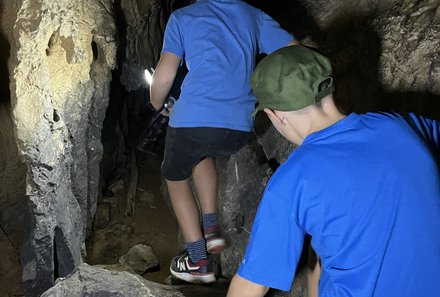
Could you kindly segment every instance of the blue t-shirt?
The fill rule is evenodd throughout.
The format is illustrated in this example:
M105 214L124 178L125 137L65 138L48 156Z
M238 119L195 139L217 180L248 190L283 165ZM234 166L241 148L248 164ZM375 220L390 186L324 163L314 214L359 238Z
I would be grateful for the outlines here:
M407 117L390 113L371 113L363 115L352 114L331 126L308 136L301 145L276 172L267 186L256 216L246 254L238 271L239 275L255 283L283 290L290 290L302 248L304 235L309 233L312 237L312 245L322 261L322 272L319 285L319 296L389 297L440 296L440 183L438 163L440 136L439 122L411 114Z
M166 28L162 53L170 52L185 60L189 72L183 81L181 94L171 113L169 125L173 127L214 127L245 131L252 131L252 120L251 116L255 103L255 99L251 91L250 78L255 65L255 58L258 53L270 53L288 44L293 38L289 33L280 28L279 24L263 12L239 0L200 0L195 3L174 12L170 17Z

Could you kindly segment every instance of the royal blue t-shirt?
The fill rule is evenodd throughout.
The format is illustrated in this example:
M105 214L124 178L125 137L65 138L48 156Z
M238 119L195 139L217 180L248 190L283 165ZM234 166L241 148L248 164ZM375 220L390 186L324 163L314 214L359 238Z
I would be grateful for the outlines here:
M290 290L302 248L304 235L309 233L312 237L312 245L322 261L322 272L319 285L319 296L388 297L440 296L440 184L438 163L440 136L439 122L411 114L407 117L389 113L371 113L363 115L352 114L331 126L308 136L301 145L276 172L267 186L255 219L249 244L238 274L248 280L265 286L286 290Z
M288 44L294 38L289 33L280 28L279 24L263 12L239 0L200 0L195 3L174 12L170 17L166 28L162 53L170 52L185 60L187 67L189 71L184 79L180 96L171 113L169 125L173 127L214 127L245 131L252 131L252 120L251 116L256 102L251 90L250 78L255 65L255 58L258 53L270 53Z

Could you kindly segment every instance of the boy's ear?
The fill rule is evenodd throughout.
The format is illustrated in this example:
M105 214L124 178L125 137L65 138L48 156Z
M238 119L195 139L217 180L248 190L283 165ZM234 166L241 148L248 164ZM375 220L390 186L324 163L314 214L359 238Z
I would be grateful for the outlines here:
M264 111L272 122L281 125L283 123L282 119L278 117L275 111L273 110L268 108L264 108Z
M287 123L287 121L285 117L281 115L275 110L269 108L265 108L264 111L272 122L272 123L285 126Z
M264 108L263 111L267 114L269 118L274 117L276 116L273 110L268 108Z

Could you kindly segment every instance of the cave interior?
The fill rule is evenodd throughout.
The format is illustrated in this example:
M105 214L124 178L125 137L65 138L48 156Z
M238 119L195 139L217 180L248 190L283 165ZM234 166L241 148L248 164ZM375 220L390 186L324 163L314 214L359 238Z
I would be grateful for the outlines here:
M263 113L256 116L254 136L247 146L231 157L216 160L219 177L219 213L229 246L221 257L214 257L214 265L219 281L211 287L188 286L169 278L168 264L171 257L182 249L182 236L178 229L160 171L168 119L148 109L149 89L143 73L147 69L154 69L159 59L166 22L173 11L190 4L189 0L84 0L78 1L21 0L0 2L0 209L0 252L4 260L0 262L0 296L61 296L55 292L43 293L54 287L56 279L68 277L86 262L81 281L94 283L94 292L120 291L121 296L134 287L120 288L116 285L123 280L122 271L138 274L151 283L138 283L150 288L155 296L224 296L229 282L241 261L261 194L268 179L295 148L279 136ZM345 113L379 111L414 112L440 121L440 4L435 1L321 0L258 1L249 0L248 3L266 12L305 45L316 48L331 59L337 84L336 98L338 105ZM127 268L127 252L136 245L151 246L158 258L146 269ZM269 296L306 296L305 272L307 244L291 292L271 291ZM182 64L170 93L177 98L187 70ZM80 292L73 282L64 287L65 292ZM176 286L177 290L160 287L157 283ZM106 274L98 267L113 271L113 275Z

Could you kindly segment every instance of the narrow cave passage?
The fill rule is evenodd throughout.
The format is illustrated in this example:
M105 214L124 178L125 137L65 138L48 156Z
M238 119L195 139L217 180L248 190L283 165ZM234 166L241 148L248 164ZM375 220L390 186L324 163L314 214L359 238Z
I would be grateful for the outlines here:
M151 112L146 105L148 98L148 89L127 92L117 81L113 80L109 106L103 132L104 155L102 165L105 180L93 225L93 230L87 241L87 263L113 270L127 270L120 263L120 258L126 254L132 247L140 244L151 247L159 263L140 274L146 279L159 283L179 285L179 290L187 296L225 296L228 284L228 280L218 275L219 279L216 283L209 286L197 286L184 283L170 277L169 266L171 258L182 252L182 238L168 199L164 182L160 170L163 157L164 141L168 119ZM180 83L186 72L183 68L171 92L174 96L178 97ZM130 190L135 187L133 201L129 202ZM133 168L137 172L133 176ZM218 264L218 258L214 263Z
M178 253L177 236L177 225L163 196L161 189L162 183L159 170L160 158L148 156L141 153L136 153L137 165L139 169L139 179L136 192L134 211L132 215L126 217L125 212L127 205L127 186L130 182L130 168L117 168L109 180L109 186L104 194L102 202L98 203L98 209L94 224L94 231L88 242L88 255L87 262L92 265L103 264L109 265L118 263L120 257L127 253L130 248L137 244L144 244L152 247L159 259L160 267L156 267L143 276L151 280L162 283L169 275L168 271L169 259Z

